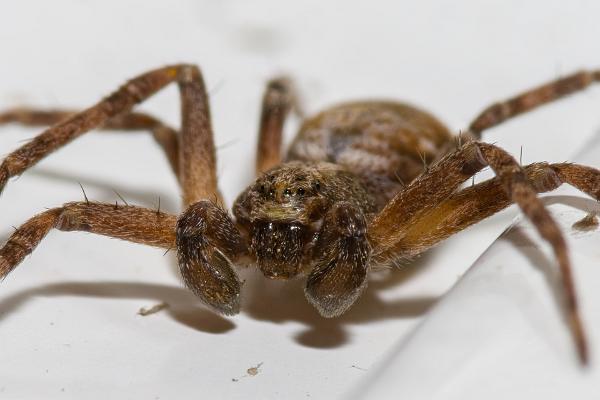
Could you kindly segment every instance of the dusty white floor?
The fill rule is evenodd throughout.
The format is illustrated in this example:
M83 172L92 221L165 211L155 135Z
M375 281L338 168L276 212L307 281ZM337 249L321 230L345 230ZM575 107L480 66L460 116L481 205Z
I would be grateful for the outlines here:
M434 380L446 353L421 352L410 346L441 307L461 313L444 303L432 308L515 217L516 210L511 209L453 238L421 258L406 271L375 277L368 292L348 314L337 320L322 320L303 298L300 282L287 285L266 281L250 270L242 273L247 280L243 313L233 318L221 318L204 309L179 283L173 254L100 237L76 233L52 233L26 262L0 284L0 399L57 398L339 398L364 393L354 388L371 386L383 365L396 365L396 351L409 349L424 374L403 382L401 372L411 358L402 359L394 391L386 389L387 395L407 395L416 387L426 387L428 398L480 398L491 393L513 398L559 397L562 391L548 392L560 370L564 386L575 385L582 399L598 395L585 383L597 375L596 367L582 373L572 358L567 341L549 339L540 347L552 355L540 365L539 352L502 352L504 357L491 358L485 350L484 364L455 365L460 376ZM597 18L600 6L590 1L558 2L392 2L334 2L218 1L98 3L76 1L22 2L5 5L0 14L0 107L19 105L87 107L130 77L149 68L182 61L200 64L210 92L222 187L228 202L251 180L260 96L265 80L282 71L296 78L308 113L335 102L355 98L399 98L428 108L458 132L485 106L528 87L584 67L600 67ZM78 181L92 200L115 201L117 191L131 203L155 207L161 197L161 208L176 213L179 209L179 191L162 154L146 134L92 134L79 139L9 184L0 199L0 239L34 213L82 197ZM523 145L523 162L569 160L600 129L600 89L596 88L490 131L486 138L518 155ZM141 107L177 125L179 113L176 89L170 88ZM0 154L5 154L39 131L8 126L0 131ZM511 394L510 382L524 378L497 371L520 371L535 378L525 391L520 383ZM598 280L579 283L586 303L599 303L593 292ZM147 317L137 316L137 310L165 301L170 309ZM587 307L586 321L592 332L600 331L599 310ZM440 328L436 347L457 346ZM519 347L532 336L514 335ZM600 167L600 152L586 161ZM533 340L546 340L534 330ZM260 364L253 376L247 370ZM580 271L593 265L575 265Z

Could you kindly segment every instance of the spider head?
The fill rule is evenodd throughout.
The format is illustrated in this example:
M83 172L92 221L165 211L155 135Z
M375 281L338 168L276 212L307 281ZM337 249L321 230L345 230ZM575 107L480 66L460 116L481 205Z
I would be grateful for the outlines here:
M302 163L291 162L280 166L262 175L236 199L233 211L238 221L248 231L252 251L262 272L269 278L286 279L293 277L300 272L307 245L311 242L312 235L330 204L324 186L324 177L318 168Z
M256 223L261 221L268 223L280 223L298 225L308 225L322 218L329 204L329 200L323 182L327 178L320 169L313 165L297 162L291 162L277 167L260 176L236 201L234 208L234 213L238 219L243 222Z

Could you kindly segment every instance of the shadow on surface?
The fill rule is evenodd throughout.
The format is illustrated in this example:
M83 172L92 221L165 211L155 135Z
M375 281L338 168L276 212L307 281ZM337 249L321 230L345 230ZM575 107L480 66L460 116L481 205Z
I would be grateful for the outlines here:
M60 296L75 296L118 299L151 299L157 302L166 302L169 306L163 311L175 320L193 329L203 332L217 334L229 331L235 327L234 323L230 320L212 312L204 307L191 292L184 288L166 285L143 283L130 283L107 281L101 282L68 282L51 284L21 291L1 300L0 301L0 321L19 310L29 299L39 296L47 297Z
M381 300L377 294L378 290L393 284L398 284L414 274L413 268L402 271L391 271L385 280L372 282L358 302L343 316L331 319L323 318L305 299L303 291L304 280L297 280L286 282L266 280L259 271L251 270L242 271L241 275L244 279L242 312L254 319L274 323L298 322L306 326L295 337L296 342L302 345L317 348L331 348L344 345L349 339L346 325L365 323L386 319L412 317L425 313L435 302L436 298L430 297L414 298L389 302ZM181 324L198 331L214 334L226 333L236 327L233 318L220 316L203 306L193 294L183 287L156 284L103 281L101 282L67 282L50 284L20 291L0 300L0 321L17 312L26 302L35 297L72 296L118 299L150 299L158 303L165 302L170 306L162 311Z
M382 271L375 279L371 279L367 288L354 305L343 316L328 319L320 316L315 308L309 304L304 295L304 278L286 282L271 281L264 278L259 271L244 271L246 293L248 297L244 299L243 312L255 319L275 323L298 322L304 325L303 330L295 335L295 340L301 345L317 348L332 348L344 345L350 340L347 325L367 323L389 319L406 318L419 316L427 312L437 301L437 297L419 297L388 301L381 299L379 292L386 288L398 285L418 273L421 264L426 265L425 258L416 261L409 267L399 270Z
M510 242L544 277L553 294L553 298L562 320L566 327L570 330L569 315L569 311L566 306L565 299L565 295L562 277L555 258L547 256L540 248L537 242L533 240L529 235L530 231L518 226L514 226L500 236L499 240L505 240ZM598 213L600 209L598 202L592 199L574 196L559 195L543 197L543 201L546 206L554 204L562 204L582 211L582 218L588 213L593 211ZM573 228L568 227L564 234L568 235L573 233ZM571 268L576 267L571 264Z

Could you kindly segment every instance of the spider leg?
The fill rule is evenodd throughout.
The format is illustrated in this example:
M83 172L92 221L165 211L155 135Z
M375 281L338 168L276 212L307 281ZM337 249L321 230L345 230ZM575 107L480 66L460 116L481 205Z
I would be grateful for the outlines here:
M500 124L508 119L529 111L542 105L559 99L584 89L594 82L600 81L600 71L581 71L563 78L558 79L520 94L507 100L493 104L482 111L473 121L468 128L468 132L476 139L480 139L483 131Z
M422 214L407 227L403 237L397 244L384 252L378 253L376 257L379 262L400 257L413 257L471 225L495 214L513 203L507 194L500 179L494 178L472 186L462 189L444 200L428 213ZM591 167L576 164L564 163L550 164L544 162L530 164L523 167L526 176L538 193L552 191L565 182L573 186L597 200L600 200L600 171Z
M64 231L84 231L147 245L169 249L176 248L181 272L185 283L201 300L221 313L230 315L238 312L241 284L230 263L246 254L246 248L237 229L225 210L208 201L204 200L191 205L179 219L175 216L154 210L135 206L106 204L85 201L65 204L61 207L51 209L33 217L16 230L0 250L0 280L7 276L28 255L32 252L52 228Z
M0 193L9 178L20 174L46 156L84 133L105 123L112 118L127 113L137 104L143 101L172 82L177 82L180 92L182 114L181 139L179 150L179 178L183 191L184 205L188 205L198 200L220 196L217 187L216 162L208 101L200 70L196 66L181 64L157 69L138 76L129 81L112 94L91 107L62 121L51 127L6 157L0 166Z
M256 169L257 176L282 162L282 137L283 127L290 110L294 109L299 113L299 107L297 97L290 78L280 77L270 80L268 83L263 96L259 130L259 136L257 148Z
M179 178L179 156L178 158L179 147L178 138L176 130L163 123L163 122L147 114L143 113L132 112L127 114L118 115L110 119L103 125L98 128L105 130L126 131L130 132L135 131L147 130L151 132L155 140L162 148L177 178ZM15 123L31 127L41 127L52 126L77 114L79 111L59 109L47 110L25 107L27 108L17 108L0 112L0 124Z
M320 255L318 261L308 277L305 289L305 294L310 303L315 306L321 315L328 318L338 316L345 312L358 298L367 285L367 273L371 250L366 234L366 220L360 209L347 202L340 202L333 205L325 217L319 238L312 253Z
M382 246L376 241L372 241L375 262L384 262L393 258L414 256L453 234L499 211L514 202L518 204L525 214L532 222L542 237L550 243L558 260L569 318L569 323L581 361L585 364L588 356L585 335L581 322L566 244L561 232L541 202L536 196L536 192L551 191L563 183L568 183L597 199L600 198L600 171L590 167L566 163L549 165L545 163L533 164L521 169L516 161L505 151L493 145L482 143L476 143L484 157L497 174L498 177L458 192L436 203L436 208L428 208L426 212L418 214L409 225L404 225L403 235L394 243L386 243Z
M178 174L183 193L183 202L187 209L179 218L137 207L122 207L87 202L67 204L61 208L52 209L33 218L15 232L0 252L0 273L4 276L28 255L51 228L62 230L82 230L136 242L168 248L177 247L179 266L186 284L204 301L222 313L233 314L239 310L240 283L230 263L245 253L246 247L231 219L225 211L207 200L221 200L217 185L216 160L207 94L200 71L196 66L182 64L157 69L135 77L109 96L92 107L64 119L60 112L53 115L38 115L37 120L58 119L61 120L31 141L7 156L0 166L0 191L10 177L20 174L50 153L93 128L112 125L132 127L154 127L160 123L141 114L129 114L132 108L170 83L177 82L180 93L182 114L181 137L178 147Z
M40 242L52 228L64 231L83 231L121 239L137 243L164 248L170 248L175 247L175 234L176 216L141 207L85 202L66 203L61 207L51 209L33 217L16 230L0 250L0 280L9 273L28 255L35 249Z
M468 142L457 150L448 154L432 165L422 174L401 190L373 219L369 224L368 235L371 243L375 243L379 252L383 252L392 247L402 239L404 233L417 217L433 209L442 201L448 197L464 182L480 170L487 166L487 162L482 153L478 142Z

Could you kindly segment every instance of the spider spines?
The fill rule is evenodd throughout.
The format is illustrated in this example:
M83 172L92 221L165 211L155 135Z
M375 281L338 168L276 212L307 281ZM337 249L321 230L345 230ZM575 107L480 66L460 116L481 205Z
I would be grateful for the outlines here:
M521 145L520 148L519 161L519 165L523 165L522 161L523 157L523 145Z
M429 166L427 162L426 154L423 152L418 152L419 156L423 164L423 173L427 173L429 170Z
M398 173L397 170L394 170L394 174L396 178L402 186L406 186L405 182L403 180Z
M78 183L83 193L86 204L89 205L89 200L83 187L81 183L79 181Z
M113 191L121 200L126 206L129 206L129 203L122 197L124 196L121 196L119 192L117 192L114 188Z

